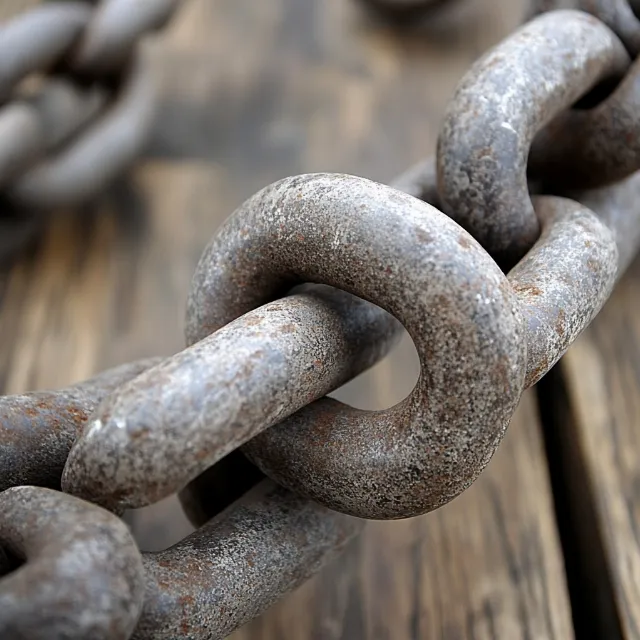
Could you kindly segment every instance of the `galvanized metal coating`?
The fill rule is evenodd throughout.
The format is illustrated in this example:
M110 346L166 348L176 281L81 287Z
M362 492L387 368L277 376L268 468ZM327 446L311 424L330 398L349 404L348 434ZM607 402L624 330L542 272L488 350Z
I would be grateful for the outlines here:
M146 577L145 601L139 624L133 636L134 640L219 640L259 614L288 592L294 589L340 553L344 547L362 528L364 522L330 511L265 480L243 500L170 549L156 554L145 554L143 559ZM206 503L206 493L201 497Z
M0 579L0 637L13 640L88 640L125 640L131 636L141 611L145 585L141 555L125 524L103 509L70 496L44 488L22 486L9 489L0 494L0 547L25 563Z
M438 188L444 211L471 233L502 266L512 267L537 240L540 229L528 192L527 177L527 160L534 135L555 116L569 107L590 88L603 79L622 75L628 66L628 56L619 40L603 23L589 15L574 11L562 11L543 15L527 24L483 56L462 79L446 113L437 148Z
M73 443L81 432L84 424L101 400L123 383L137 376L144 370L157 363L161 359L149 359L119 366L104 372L91 379L65 389L50 391L41 391L19 395L0 396L0 491L19 485L34 485L59 489L63 468Z

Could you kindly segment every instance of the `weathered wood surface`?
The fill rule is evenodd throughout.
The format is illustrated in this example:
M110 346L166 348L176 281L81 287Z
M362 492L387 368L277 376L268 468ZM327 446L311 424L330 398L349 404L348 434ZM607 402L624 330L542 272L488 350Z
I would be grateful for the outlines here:
M547 384L548 393L555 401L558 461L562 465L563 483L566 489L567 527L575 542L571 563L575 566L579 582L578 595L592 612L594 638L640 639L640 322L640 261L636 261L599 316L563 360L561 370L564 379L556 376L554 388Z
M169 33L152 47L164 95L146 159L97 203L80 212L60 212L30 252L5 270L0 279L0 379L5 393L63 385L120 362L150 355L168 355L182 348L183 311L190 278L203 245L226 216L255 190L287 174L316 171L350 172L386 182L434 149L439 119L457 80L479 54L512 29L519 19L521 3L468 0L423 26L401 35L367 17L351 0L286 0L258 3L248 0L189 0ZM343 558L234 636L239 640L276 639L521 639L573 638L571 615L540 426L533 395L526 396L502 447L480 480L454 503L430 515L409 521L371 524ZM417 373L412 347L406 343L391 359L338 393L362 408L388 406L407 393ZM143 548L163 548L190 530L173 499L132 516L134 529Z

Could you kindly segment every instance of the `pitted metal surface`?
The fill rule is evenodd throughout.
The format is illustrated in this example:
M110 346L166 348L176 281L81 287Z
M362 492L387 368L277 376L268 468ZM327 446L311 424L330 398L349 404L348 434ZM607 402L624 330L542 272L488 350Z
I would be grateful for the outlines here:
M193 347L128 384L103 405L72 450L64 472L63 487L74 495L87 496L110 508L140 506L175 491L229 451L307 403L297 415L265 433L247 449L253 461L276 481L335 509L368 518L400 518L423 513L445 503L467 487L489 462L522 392L525 367L524 328L514 295L499 268L472 238L435 208L392 188L351 176L318 174L285 179L261 191L233 214L204 252L191 287L186 337ZM384 307L404 324L416 344L423 372L414 392L401 404L384 412L361 412L326 398L307 405L331 389L312 389L305 384L316 368L325 369L335 353L339 362L347 355L338 343L318 358L314 350L307 359L295 352L295 359L308 373L289 369L294 358L282 348L288 343L277 324L277 368L268 340L273 313L284 301L249 313L301 281L328 283ZM326 317L313 323L302 317L285 319L293 336L303 327L328 326L324 340L345 336L346 317L330 326ZM289 433L288 469L264 452L280 449L279 433ZM371 329L346 340L346 346L371 334ZM289 403L287 386L302 400ZM278 382L279 372L296 383ZM248 378L251 383L244 392L238 386ZM454 353L458 366L446 366ZM190 461L181 454L192 451ZM202 371L212 371L214 381ZM259 332L255 341L251 326Z
M361 529L364 522L331 511L269 482L264 481L242 500L170 549L156 554L145 554L143 559L146 575L145 602L140 621L133 638L137 640L216 640L225 637L235 629L260 613L288 592L294 589L338 554ZM201 498L206 503L207 497L204 491Z
M37 487L22 486L12 488L0 493L0 545L9 554L23 561L17 569L0 579L0 637L15 640L50 640L54 638L85 640L125 640L131 636L140 614L144 593L144 577L141 555L125 524L103 509L59 492Z
M341 291L319 288L270 303L236 319L197 344L156 366L121 388L119 393L103 401L69 456L63 478L64 491L88 498L113 510L148 505L183 488L190 480L262 430L336 388L376 362L393 344L399 325L385 312Z
M593 17L580 12L565 11L542 15L526 25L486 54L473 66L460 83L447 111L439 138L437 151L438 187L444 211L471 233L500 264L510 267L525 254L538 237L540 229L528 192L527 177L527 160L532 140L540 129L601 80L622 75L627 68L628 57L621 43L605 25Z
M597 314L612 291L618 271L618 251L613 233L595 214L576 202L554 197L534 198L535 209L542 226L542 233L536 244L509 274L508 278L520 301L520 305L527 324L527 373L526 386L531 386L550 370L575 339Z
M149 367L157 363L160 359L150 359L115 367L91 379L62 390L34 392L22 395L0 396L0 491L19 485L33 485L59 489L63 468L74 441L82 431L84 424L101 400L124 382L133 378Z
M578 201L596 213L612 232L615 238L619 257L618 279L623 274L635 256L640 246L640 193L640 173L637 172L630 177L614 185L602 188L579 191L569 191L563 194Z
M463 491L484 468L504 434L523 389L540 379L595 316L640 246L640 173L635 173L634 69L621 42L602 22L584 13L567 11L540 17L484 56L456 93L439 140L438 155L414 166L390 187L349 175L317 174L286 178L263 189L232 214L205 250L192 283L187 314L187 348L173 357L125 366L66 390L0 398L0 491L0 563L0 637L74 637L215 639L224 637L290 591L337 554L362 525L360 518L403 518L439 507ZM72 143L56 157L58 166L80 173L111 139L131 144L139 121L114 107L116 125L87 123L86 138L74 138L73 120L56 116L65 100L82 115L105 97L85 95L66 84L7 105L5 112L25 129L25 153L10 146L0 165L7 168L7 194L36 175L20 196L38 205L39 192L60 203L70 188L49 160L52 147ZM381 359L397 340L401 321L412 336L422 364L419 381L410 396L385 412L358 411L323 396ZM157 0L152 17L142 5L122 31L106 32L126 15L126 0L112 0L90 15L90 25L103 24L104 38L82 28L86 40L65 55L78 73L110 73L120 53L131 63L133 35L164 23L176 2ZM95 506L52 490L15 484L61 485L69 492L115 511L150 504L177 491L196 532L166 551L140 556L121 521ZM626 77L610 96L592 109L595 93L575 105L597 83L618 81ZM472 235L437 209L443 206L463 222ZM37 128L46 121L59 123L39 139ZM523 255L506 276L501 270Z

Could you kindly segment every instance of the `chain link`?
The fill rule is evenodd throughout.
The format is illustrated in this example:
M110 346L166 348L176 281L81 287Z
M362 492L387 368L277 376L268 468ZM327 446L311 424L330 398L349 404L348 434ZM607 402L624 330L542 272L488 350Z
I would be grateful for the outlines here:
M102 189L137 156L146 140L153 117L156 98L153 74L138 44L144 36L164 25L178 5L178 0L103 0L94 7L83 2L57 1L41 5L0 25L0 189L15 205L34 210L78 203L94 195ZM24 88L25 82L31 80L34 87Z
M406 518L431 511L454 499L478 477L499 445L523 391L545 375L599 311L640 246L640 186L635 55L632 15L637 2L532 2L533 19L481 58L461 81L444 118L435 156L412 168L389 187L353 175L317 174L292 177L263 188L225 222L203 253L192 282L186 318L186 349L172 357L124 365L67 390L0 397L0 575L0 637L15 637L170 638L222 638L313 574L359 531L364 519ZM60 4L67 21L28 64L65 51L67 68L78 74L109 74L133 56L133 44L141 33L164 24L177 2L157 1L153 15L142 12L121 25L127 2L107 2L92 14L82 5ZM397 342L402 324L412 337L422 365L419 381L408 399L383 412L359 411L324 396L381 359ZM154 503L176 492L197 531L167 551L141 555L114 513ZM99 150L90 128L75 146L13 179L6 190L25 202L32 193L69 194L62 169ZM57 99L82 112L101 103L101 95L76 94L74 84L50 82L39 100L8 104L7 141L19 123L55 118ZM92 131L95 139L110 146L135 120L125 98L110 130L108 116ZM67 139L73 129L61 119L48 140L34 128L29 142L37 155ZM434 4L370 0L375 6L398 10ZM10 86L27 72L18 54L18 66L0 73ZM16 167L25 144L0 166Z

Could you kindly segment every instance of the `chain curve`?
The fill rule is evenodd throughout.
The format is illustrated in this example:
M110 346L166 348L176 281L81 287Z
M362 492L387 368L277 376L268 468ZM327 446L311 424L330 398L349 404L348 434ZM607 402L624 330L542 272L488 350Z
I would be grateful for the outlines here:
M603 23L585 13L568 11L545 14L528 23L483 56L462 79L447 110L437 144L438 189L445 212L471 233L500 264L511 267L528 251L538 237L540 229L529 195L526 171L530 147L536 133L560 112L569 107L582 95L599 81L612 76L620 76L627 68L629 59L620 41Z
M0 546L18 558L25 558L24 564L0 579L0 637L22 640L45 640L53 637L90 638L97 640L126 640L132 634L141 611L144 593L144 577L141 555L126 525L107 511L71 496L40 487L19 486L0 493Z

